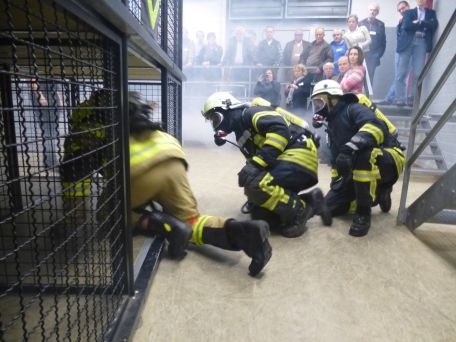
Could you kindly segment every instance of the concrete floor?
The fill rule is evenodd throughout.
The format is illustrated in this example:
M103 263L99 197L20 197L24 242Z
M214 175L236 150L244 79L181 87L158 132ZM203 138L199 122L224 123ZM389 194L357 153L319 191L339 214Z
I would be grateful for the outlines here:
M349 218L336 218L332 227L323 227L318 217L308 221L309 231L299 238L288 239L275 235L270 238L274 256L257 279L247 275L249 258L239 252L227 252L208 246L191 248L184 260L177 262L164 258L154 279L136 330L133 336L133 341L316 341L456 341L456 231L454 227L425 224L413 234L404 227L395 224L401 184L394 187L392 211L388 214L381 213L377 207L373 211L372 227L367 237L355 238L348 236ZM223 215L240 219L247 218L238 211L245 199L241 188L237 187L237 172L244 162L240 153L230 146L218 148L202 146L186 146L190 168L190 179L202 213ZM410 191L410 199L416 198L430 185L429 179L414 178ZM330 177L328 166L320 165L320 186L327 191Z

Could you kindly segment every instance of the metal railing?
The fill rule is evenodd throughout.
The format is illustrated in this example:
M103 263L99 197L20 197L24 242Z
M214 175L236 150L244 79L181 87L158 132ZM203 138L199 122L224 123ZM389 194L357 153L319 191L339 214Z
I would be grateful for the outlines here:
M431 69L436 59L446 42L456 22L456 11L454 11L447 25L441 35L418 79L412 113L413 113L413 119L411 123L408 147L407 152L407 159L404 171L403 182L400 204L397 221L399 223L405 224L412 230L424 222L446 209L456 209L456 198L454 195L454 182L456 179L456 164L437 182L423 194L412 204L407 209L406 205L412 165L441 130L456 110L456 99L454 99L437 121L433 128L428 132L426 138L415 148L415 141L418 125L433 102L456 67L456 55L453 55L451 59L436 83L435 87L431 91L420 107L423 84Z

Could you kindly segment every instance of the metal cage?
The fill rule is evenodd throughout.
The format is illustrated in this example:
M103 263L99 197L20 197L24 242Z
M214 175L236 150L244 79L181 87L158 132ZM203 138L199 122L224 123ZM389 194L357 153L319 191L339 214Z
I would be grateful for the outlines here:
M127 295L128 249L126 236L124 162L122 155L125 139L121 138L120 69L120 45L93 28L53 2L40 0L1 0L0 5L4 18L0 23L0 273L0 341L39 340L71 340L96 341L104 339Z

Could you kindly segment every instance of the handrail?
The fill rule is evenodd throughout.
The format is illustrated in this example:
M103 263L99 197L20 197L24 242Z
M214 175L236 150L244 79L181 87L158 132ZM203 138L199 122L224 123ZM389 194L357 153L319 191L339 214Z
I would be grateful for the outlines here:
M398 224L405 223L407 214L406 203L408 192L408 188L410 180L411 166L418 156L441 129L454 111L455 101L449 106L442 117L438 121L429 134L418 147L415 152L414 149L417 125L420 120L440 91L454 69L456 62L454 55L450 63L445 69L436 86L429 94L426 100L421 108L419 108L420 104L423 83L425 78L428 74L436 59L446 42L456 22L456 10L454 10L452 15L430 55L417 80L415 95L412 112L413 118L411 125L410 130L407 154L407 161L404 169L402 189L400 202L397 219Z

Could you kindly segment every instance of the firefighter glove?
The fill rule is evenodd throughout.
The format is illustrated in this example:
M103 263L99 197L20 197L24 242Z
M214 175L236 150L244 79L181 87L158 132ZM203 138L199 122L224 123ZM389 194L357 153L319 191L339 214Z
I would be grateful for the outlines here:
M340 175L345 178L349 175L353 167L353 156L355 151L345 144L341 149L341 150L336 159L336 165L339 176Z
M251 182L263 171L261 167L249 161L246 164L240 171L238 174L238 184L241 188L245 186Z

